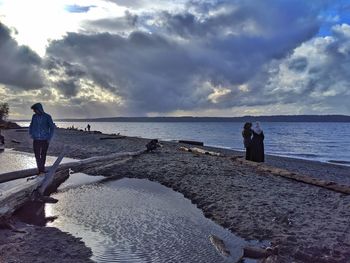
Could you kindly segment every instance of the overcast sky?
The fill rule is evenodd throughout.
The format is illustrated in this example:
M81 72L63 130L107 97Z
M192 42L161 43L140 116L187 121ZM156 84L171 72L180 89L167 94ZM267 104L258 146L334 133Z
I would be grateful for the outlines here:
M36 102L42 102L46 111L52 114L54 118L71 117L148 116L226 116L296 114L350 114L350 1L318 0L169 0L100 0L0 0L0 102L9 102L11 109L11 119L22 119L31 116L30 105Z

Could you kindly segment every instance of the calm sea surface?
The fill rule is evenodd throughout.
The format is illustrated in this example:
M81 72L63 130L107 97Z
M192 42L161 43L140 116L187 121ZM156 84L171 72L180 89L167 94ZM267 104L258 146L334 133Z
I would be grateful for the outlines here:
M262 123L265 135L265 149L268 154L321 161L324 162L335 161L350 165L350 123L281 123L271 122L269 123ZM203 141L206 145L232 149L237 150L244 150L242 142L241 132L243 123L211 122L194 122L192 123L184 122L90 122L91 130L97 130L107 133L118 133L130 136L138 136L146 138L156 138L164 140L194 140ZM88 122L56 122L56 126L64 128L72 126L83 129L87 126ZM29 122L17 122L21 125L28 126Z

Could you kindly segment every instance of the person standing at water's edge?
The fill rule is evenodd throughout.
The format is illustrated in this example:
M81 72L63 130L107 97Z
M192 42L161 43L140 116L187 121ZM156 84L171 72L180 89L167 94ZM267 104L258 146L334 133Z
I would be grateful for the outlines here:
M247 121L244 125L244 127L242 133L244 146L246 149L246 155L245 159L248 160L250 160L251 156L251 144L252 130L251 132L252 123L248 122Z
M45 168L46 156L49 145L49 143L53 136L55 126L50 115L44 112L43 108L40 102L35 104L30 107L35 113L32 118L29 128L29 133L33 141L33 147L37 165L39 174L45 172Z
M252 127L252 132L253 136L251 144L251 161L260 162L264 162L264 134L259 122L256 122L253 128Z

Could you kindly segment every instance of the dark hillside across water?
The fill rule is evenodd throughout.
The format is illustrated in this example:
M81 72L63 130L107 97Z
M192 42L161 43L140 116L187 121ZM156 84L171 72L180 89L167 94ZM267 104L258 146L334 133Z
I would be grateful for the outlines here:
M55 119L58 121L79 121L102 122L245 122L249 121L274 122L350 122L350 116L344 115L275 115L273 116L254 116L232 117L194 117L190 116L176 117L118 117L98 118L76 119Z

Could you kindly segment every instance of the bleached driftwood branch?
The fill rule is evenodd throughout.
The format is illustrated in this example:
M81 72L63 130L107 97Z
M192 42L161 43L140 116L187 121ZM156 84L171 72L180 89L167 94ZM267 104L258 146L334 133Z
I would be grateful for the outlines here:
M143 153L145 153L145 150L139 150L141 151L131 152L127 152L115 153L104 156L98 156L85 159L81 160L74 161L61 164L58 166L57 171L59 171L67 169L72 169L75 171L79 171L74 169L76 169L76 168L96 162L108 161L110 160L122 158L133 157L137 156ZM31 168L33 169L27 169L11 172L0 174L0 183L1 183L28 177L33 176L37 174L37 169L35 168ZM45 169L49 169L52 167L48 167Z

